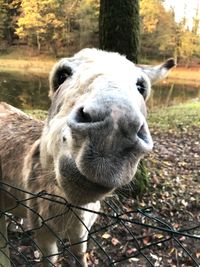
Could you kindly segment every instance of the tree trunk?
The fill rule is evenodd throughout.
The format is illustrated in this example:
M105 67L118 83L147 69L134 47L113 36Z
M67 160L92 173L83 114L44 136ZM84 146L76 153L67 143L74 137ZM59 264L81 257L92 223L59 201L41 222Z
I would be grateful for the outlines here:
M51 40L50 43L51 48L56 59L57 57L58 59L58 53L56 44L54 40Z
M127 58L135 63L138 63L139 54L140 38L140 29L139 6L139 0L100 0L99 28L99 34L100 48L104 50L118 52L126 56ZM123 194L135 197L143 194L148 184L149 178L148 172L145 166L145 162L142 161L133 181L128 185L116 192L121 192L118 194Z
M119 52L119 53L124 55L130 60L136 63L138 62L139 50L139 35L140 31L139 22L139 0L100 0L99 30L100 48L109 51Z
M38 54L40 54L41 50L40 36L39 35L37 31L36 35L37 45Z

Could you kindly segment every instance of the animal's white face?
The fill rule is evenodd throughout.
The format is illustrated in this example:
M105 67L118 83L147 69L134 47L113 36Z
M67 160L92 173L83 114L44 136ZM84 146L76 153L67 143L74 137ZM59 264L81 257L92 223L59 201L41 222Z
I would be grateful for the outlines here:
M73 57L63 59L55 65L50 76L50 94L52 101L48 119L41 141L41 160L44 167L48 168L50 163L54 164L56 171L56 177L59 185L64 191L69 202L82 204L97 200L107 193L118 187L129 183L135 174L139 161L144 154L152 150L153 144L146 120L146 107L145 102L150 93L151 79L154 83L157 79L161 79L174 64L174 60L169 60L162 65L155 67L137 66L118 54L101 51L94 49L84 49Z

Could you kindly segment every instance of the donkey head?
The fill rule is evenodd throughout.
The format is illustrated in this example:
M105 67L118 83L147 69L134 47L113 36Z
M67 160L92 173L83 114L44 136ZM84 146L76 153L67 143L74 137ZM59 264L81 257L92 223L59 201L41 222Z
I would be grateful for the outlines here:
M58 185L63 190L68 201L75 203L82 204L98 200L114 189L130 182L134 175L141 157L152 150L153 144L146 120L146 107L145 103L150 93L151 84L163 78L174 65L174 60L170 59L160 66L139 66L135 65L124 57L116 53L112 53L94 49L84 49L71 58L64 58L54 66L50 76L50 95L52 103L41 140L41 161L43 168L50 169L53 165Z

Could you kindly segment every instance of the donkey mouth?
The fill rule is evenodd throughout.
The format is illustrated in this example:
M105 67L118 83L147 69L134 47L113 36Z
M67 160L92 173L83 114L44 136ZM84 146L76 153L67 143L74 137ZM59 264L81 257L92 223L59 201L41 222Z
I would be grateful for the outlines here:
M64 183L69 184L73 186L74 185L81 189L82 190L89 192L100 194L106 194L112 191L114 188L107 187L97 183L90 180L78 170L77 166L73 158L68 157L66 156L62 156L59 160L59 169L60 173L64 178L63 184Z

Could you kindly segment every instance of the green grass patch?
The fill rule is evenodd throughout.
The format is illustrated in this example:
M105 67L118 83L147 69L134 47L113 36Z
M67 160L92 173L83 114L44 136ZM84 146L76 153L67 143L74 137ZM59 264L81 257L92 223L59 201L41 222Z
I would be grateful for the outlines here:
M151 128L151 126L158 127L164 129L195 126L200 126L200 102L189 102L187 103L178 105L164 108L154 111L151 112L149 116L149 122Z
M152 126L159 127L163 129L167 129L179 127L200 126L200 102L189 102L187 103L178 105L164 108L154 111L150 112L149 116L148 121L151 127ZM41 110L24 110L24 112L28 114L37 119L39 119L44 120L47 116L47 111Z
M47 116L47 114L48 112L44 110L23 110L25 113L31 116L36 119L41 120L45 120Z

